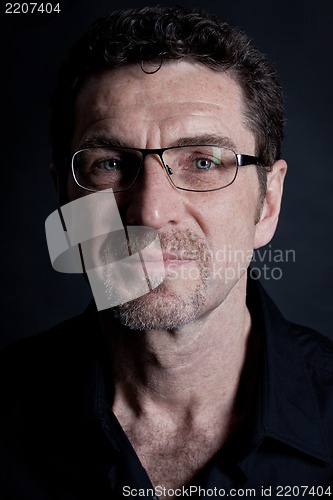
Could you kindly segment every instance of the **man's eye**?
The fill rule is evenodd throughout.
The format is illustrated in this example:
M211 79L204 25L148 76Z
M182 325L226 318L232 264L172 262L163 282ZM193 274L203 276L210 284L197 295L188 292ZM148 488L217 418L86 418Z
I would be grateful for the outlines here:
M119 170L121 167L122 163L119 159L113 158L109 159L107 159L99 161L97 164L97 168L101 170L109 172L112 171Z
M199 158L194 161L194 164L195 168L203 170L208 170L215 166L217 164L214 161L206 158Z

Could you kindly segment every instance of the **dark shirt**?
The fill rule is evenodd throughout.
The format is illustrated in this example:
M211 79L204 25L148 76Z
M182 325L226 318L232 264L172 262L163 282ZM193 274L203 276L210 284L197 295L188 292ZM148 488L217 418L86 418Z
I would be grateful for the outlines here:
M95 309L91 306L84 314L60 324L44 334L18 342L2 350L0 361L1 375L0 458L0 500L78 500L82 499L97 500L140 497L153 498L153 488L147 474L108 404L112 399L111 375ZM248 287L248 305L256 331L260 333L263 348L258 364L260 371L260 382L247 420L234 434L232 438L201 472L193 485L176 492L177 496L188 498L254 497L333 498L333 345L330 340L309 329L287 322L257 282L251 281Z

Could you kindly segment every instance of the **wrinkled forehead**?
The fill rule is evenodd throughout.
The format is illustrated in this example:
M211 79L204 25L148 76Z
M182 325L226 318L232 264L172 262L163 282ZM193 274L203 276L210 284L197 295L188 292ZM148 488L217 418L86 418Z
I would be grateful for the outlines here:
M216 133L220 132L227 135L244 133L245 123L242 93L238 85L230 75L215 72L209 69L183 63L177 66L173 65L163 68L155 75L146 75L134 68L112 71L91 77L83 87L77 96L75 108L75 130L72 144L76 147L88 136L103 133L131 134L134 140L145 130L148 135L156 133L158 128L162 140L167 140L166 136L182 132L197 133L201 127L201 133Z
M164 103L155 103L147 101L143 104L132 103L123 105L119 104L113 105L106 102L102 103L100 99L96 95L96 100L85 103L85 107L77 101L75 115L78 120L89 119L88 113L94 116L96 120L108 118L122 120L134 116L138 119L144 121L159 119L163 120L172 117L176 118L188 115L199 116L207 115L212 117L220 114L225 107L223 104L213 103L208 101L191 99Z
M223 143L233 148L242 147L247 147L252 147L252 135L249 131L245 134L243 128L239 126L238 117L234 115L230 116L220 105L202 102L191 103L177 102L166 105L151 105L143 107L137 106L110 106L103 108L95 108L92 112L78 113L81 115L73 137L73 149L84 146L100 145L102 139L112 138L124 145L135 147L146 147L149 136L153 142L150 146L155 147L168 147L180 138L193 138L194 142L200 141L200 137L213 135L223 137Z
M201 120L205 117L216 120L222 117L225 106L205 101L198 101L192 100L176 102L160 103L151 103L147 102L143 105L134 103L127 105L111 105L107 103L103 103L98 99L84 105L77 104L75 116L76 118L76 124L84 128L89 126L107 121L122 125L132 122L146 124L153 122L183 122L187 120Z

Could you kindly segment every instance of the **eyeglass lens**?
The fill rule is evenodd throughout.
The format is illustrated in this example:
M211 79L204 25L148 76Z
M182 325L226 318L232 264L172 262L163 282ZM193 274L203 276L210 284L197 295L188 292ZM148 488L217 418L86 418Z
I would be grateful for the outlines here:
M237 161L235 153L230 149L206 145L201 145L170 148L164 151L162 156L164 165L172 183L178 188L196 191L207 191L222 188L232 183L237 173ZM135 183L144 159L143 152L134 149L118 148L101 148L82 149L73 156L73 173L77 183L82 187L94 191L110 189L117 192L128 189Z

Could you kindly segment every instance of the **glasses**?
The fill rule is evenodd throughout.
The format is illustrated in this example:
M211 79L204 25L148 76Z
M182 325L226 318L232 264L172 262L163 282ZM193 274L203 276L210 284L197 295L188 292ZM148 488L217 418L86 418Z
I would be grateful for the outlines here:
M94 192L110 189L114 192L121 192L132 188L140 173L147 155L156 155L160 158L161 162L170 181L176 188L187 191L200 192L207 192L222 189L232 184L236 178L239 167L247 165L259 165L259 159L254 156L235 153L232 149L210 145L189 145L164 148L160 149L145 149L118 147L98 147L82 149L74 153L72 159L72 173L75 181L81 188Z

